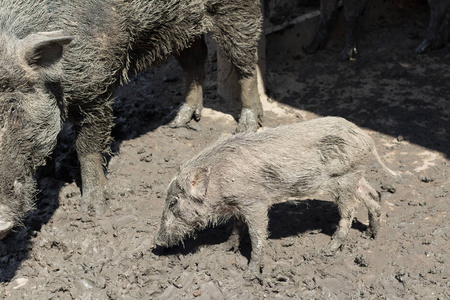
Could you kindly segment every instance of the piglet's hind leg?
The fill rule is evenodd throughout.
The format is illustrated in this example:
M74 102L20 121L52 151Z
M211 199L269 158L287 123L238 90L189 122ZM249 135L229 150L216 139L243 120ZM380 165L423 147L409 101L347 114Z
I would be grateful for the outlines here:
M380 218L381 214L380 205L377 200L379 199L378 193L369 185L365 178L361 178L359 186L357 190L357 196L364 204L368 210L369 222L369 226L366 232L366 235L371 238L375 238L377 234L380 227Z
M339 211L341 218L337 229L335 233L333 234L332 239L329 244L322 248L321 253L326 256L332 256L342 247L345 242L355 214L355 209L357 202L354 195L349 194L344 196L340 195L336 201L338 206Z

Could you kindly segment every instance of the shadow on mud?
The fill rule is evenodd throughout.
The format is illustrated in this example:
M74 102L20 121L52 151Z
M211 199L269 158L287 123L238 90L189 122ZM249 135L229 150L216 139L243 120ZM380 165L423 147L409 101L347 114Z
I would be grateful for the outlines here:
M330 201L314 200L298 200L284 202L272 205L268 212L269 218L269 239L279 239L291 236L296 236L305 233L321 233L332 236L340 219L336 203ZM183 244L169 248L165 248L159 246L153 249L153 254L160 256L167 255L186 255L196 253L201 246L219 246L218 251L227 251L226 247L219 247L227 241L231 232L233 220L226 223L215 227L210 227L196 233L196 238L191 238L184 240ZM251 246L248 232L242 238L238 250L241 254L249 260L251 255ZM356 220L352 223L352 228L362 232L368 227Z
M418 54L413 51L427 31L425 26L416 26L421 22L427 25L430 15L425 2L423 9L412 6L402 11L393 11L389 18L379 20L364 24L361 29L361 40L356 60L346 61L339 61L337 57L344 44L344 40L335 38L329 43L324 51L320 51L313 55L305 55L298 49L278 49L273 44L271 54L277 52L280 57L267 56L268 93L276 100L284 104L323 116L341 116L362 127L393 136L393 140L405 141L420 145L429 149L438 151L450 158L450 139L448 139L450 111L448 87L450 60L450 48L448 44L443 49L436 49L426 54ZM284 83L286 73L293 77L288 84ZM268 35L267 39L269 46L272 39ZM286 40L290 35L286 32Z
M329 201L315 200L307 199L309 200L295 200L274 204L269 211L269 239L279 239L291 236L295 236L307 232L322 233L331 236L335 230L340 218L337 206L334 202Z
M227 222L214 227L210 226L203 230L199 231L195 233L195 237L185 239L183 242L176 246L168 248L158 246L152 251L156 255L171 255L180 254L185 255L195 253L198 251L199 247L207 245L213 246L214 245L218 245L227 241L232 229L233 224L231 220Z

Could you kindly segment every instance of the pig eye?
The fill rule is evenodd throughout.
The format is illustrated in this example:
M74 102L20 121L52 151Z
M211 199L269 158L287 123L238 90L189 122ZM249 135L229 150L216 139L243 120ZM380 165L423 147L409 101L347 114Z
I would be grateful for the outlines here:
M13 98L9 99L10 108L9 117L12 118L14 116L18 109L18 105L17 101L18 102L16 98L15 97L11 97Z
M176 197L172 197L170 200L169 204L169 208L171 208L175 206L178 202L178 198Z
M10 118L13 117L16 112L18 107L17 106L16 104L13 104L10 110L10 115L9 113Z

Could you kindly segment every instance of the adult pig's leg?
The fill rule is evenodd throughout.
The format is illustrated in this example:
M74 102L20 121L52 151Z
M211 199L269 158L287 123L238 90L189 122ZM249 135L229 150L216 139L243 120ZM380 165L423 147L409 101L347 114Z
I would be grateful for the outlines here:
M242 105L237 132L255 132L259 127L262 120L263 113L262 104L261 105L257 84L257 74L255 69L251 75L247 76L240 74L240 76L238 75L241 90L240 95Z
M450 0L428 0L429 5L430 9L430 21L429 25L427 29L426 38L422 42L415 50L415 52L421 54L425 53L430 50L440 48L444 46L447 37L443 33L444 25L446 16L449 11L450 7Z
M112 109L109 102L98 108L84 110L80 113L75 125L77 137L76 140L76 148L78 157L80 164L82 184L82 193L83 201L81 206L84 211L93 212L100 214L106 212L106 200L107 182L104 169L104 160L103 153L106 151L110 141L110 135L113 122Z
M201 113L203 106L203 87L202 87L205 75L204 69L207 56L207 47L203 36L194 41L190 47L183 50L176 58L183 70L183 88L184 102L173 121L168 125L171 127L179 127L186 126L192 119L199 121L201 117Z
M261 121L263 112L257 87L257 78L256 71L258 58L257 51L262 28L262 14L259 0L248 0L243 2L225 1L219 2L210 9L215 27L212 33L219 46L223 51L225 55L236 70L241 90L240 96L242 105L237 131L241 132L246 131L256 131Z
M320 50L324 48L328 39L331 28L333 22L333 18L336 13L337 9L338 0L321 0L320 5L320 15L319 28L312 42L303 49L306 54L313 54Z
M346 35L346 44L344 48L339 55L339 60L347 60L355 57L357 53L357 46L359 37L358 37L361 18L362 13L366 4L367 0L344 0L345 23Z

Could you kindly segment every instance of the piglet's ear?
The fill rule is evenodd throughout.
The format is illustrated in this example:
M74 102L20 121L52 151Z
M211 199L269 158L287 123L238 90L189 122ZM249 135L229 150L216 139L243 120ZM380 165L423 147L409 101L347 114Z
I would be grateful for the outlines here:
M207 189L209 182L210 169L206 167L199 167L201 168L197 168L191 173L188 184L190 193L193 198L201 202L204 200L206 195Z
M69 44L73 39L73 37L63 35L62 31L55 31L51 32L42 32L29 35L20 42L20 50L23 54L26 61L29 65L34 65L42 67L48 67L56 63L61 59L63 52L63 46Z

